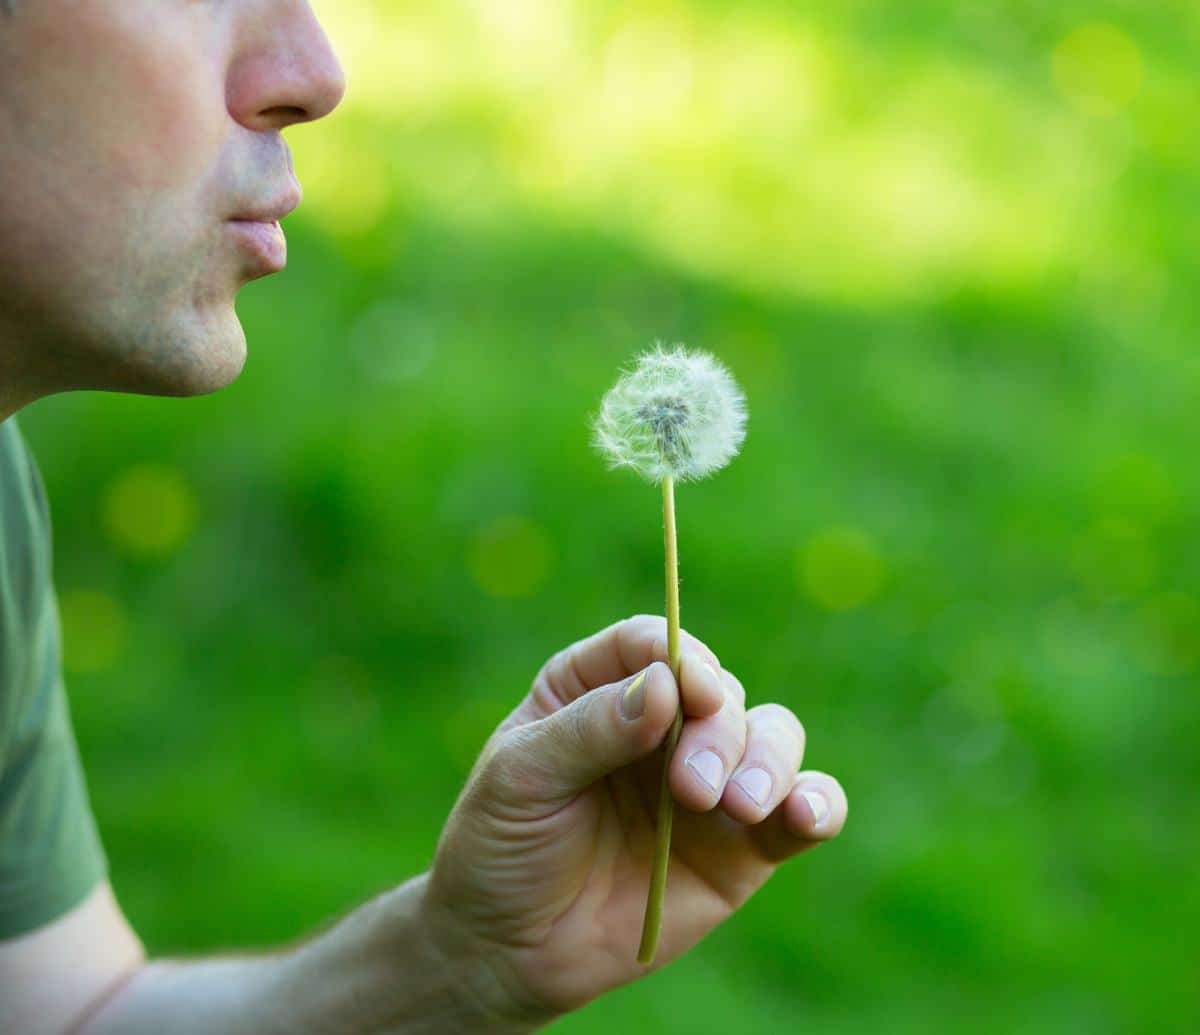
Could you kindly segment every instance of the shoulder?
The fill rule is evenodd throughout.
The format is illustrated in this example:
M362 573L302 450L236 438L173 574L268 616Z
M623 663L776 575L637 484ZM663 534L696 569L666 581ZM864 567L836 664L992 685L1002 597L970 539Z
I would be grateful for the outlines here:
M45 518L47 510L44 488L36 463L18 424L16 415L0 422L0 519L6 524L32 519L41 520Z
M37 621L52 577L51 569L50 519L44 486L35 461L13 416L0 423L0 603L0 643L14 644L28 637Z
M19 426L15 415L0 423L0 518L19 522L25 520L42 526L48 522L49 514L44 484L35 459Z

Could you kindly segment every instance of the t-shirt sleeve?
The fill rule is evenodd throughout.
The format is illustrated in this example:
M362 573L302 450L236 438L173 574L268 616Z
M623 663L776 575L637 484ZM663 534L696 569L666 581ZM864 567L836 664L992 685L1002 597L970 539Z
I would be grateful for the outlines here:
M45 925L77 906L106 875L106 862L88 798L83 771L72 728L61 668L61 628L51 574L50 520L44 490L36 465L18 433L0 424L0 613L0 939L10 938Z

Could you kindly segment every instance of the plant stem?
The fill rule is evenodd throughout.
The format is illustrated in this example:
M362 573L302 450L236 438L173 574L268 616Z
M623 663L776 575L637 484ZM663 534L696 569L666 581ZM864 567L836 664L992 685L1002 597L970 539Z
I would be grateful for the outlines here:
M661 928L670 846L673 812L673 801L668 782L670 763L679 739L682 723L682 708L678 707L666 741L657 817L656 845L638 960L644 964L653 962ZM664 523L666 592L668 637L668 662L678 685L680 677L680 628L678 570L673 476L666 476L662 482Z

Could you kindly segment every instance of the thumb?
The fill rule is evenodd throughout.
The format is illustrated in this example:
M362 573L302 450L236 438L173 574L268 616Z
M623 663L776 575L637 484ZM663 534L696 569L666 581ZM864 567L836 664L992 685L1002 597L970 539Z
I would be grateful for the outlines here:
M653 752L665 739L679 706L679 691L671 669L666 663L656 662L627 679L593 689L552 714L511 730L488 759L490 798L525 818L533 818L559 807L604 776Z

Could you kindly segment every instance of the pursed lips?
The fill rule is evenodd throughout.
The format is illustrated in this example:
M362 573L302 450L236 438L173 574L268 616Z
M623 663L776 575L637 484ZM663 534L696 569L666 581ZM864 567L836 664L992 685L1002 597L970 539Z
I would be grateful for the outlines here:
M277 272L286 265L287 253L286 239L278 222L298 207L302 196L300 184L294 180L288 189L269 202L242 210L228 221L230 227L236 234L244 248L256 257L262 274Z
M286 191L268 203L241 211L230 220L236 222L277 223L297 208L302 200L302 190L297 182Z

